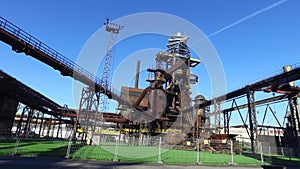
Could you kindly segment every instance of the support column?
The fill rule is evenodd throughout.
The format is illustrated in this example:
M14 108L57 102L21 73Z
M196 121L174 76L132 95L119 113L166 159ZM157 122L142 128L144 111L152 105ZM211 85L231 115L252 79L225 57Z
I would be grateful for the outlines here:
M36 119L35 117L36 122L35 120L34 133L35 133L38 125L39 117L40 113L38 111L36 114Z
M248 107L249 123L250 129L250 133L251 149L252 153L255 153L257 149L257 144L256 146L257 140L257 126L256 113L255 102L254 95L254 91L249 88L251 87L247 87L247 95Z
M41 132L43 127L44 119L44 114L43 112L41 119L39 130L39 134L38 132L39 138L41 136Z
M95 90L89 87L82 89L82 93L80 102L79 113L79 120L80 124L84 131L83 130L83 134L82 141L87 141L88 138L89 143L86 144L91 144L91 140L95 131L96 127L96 126L101 125L102 121L102 117L99 116L99 111L98 113L99 105L99 93L96 93ZM89 129L92 131L92 135L87 138L87 136ZM100 125L99 123L100 120Z
M25 132L27 132L28 133L30 129L30 125L31 121L34 111L34 110L30 108L30 110L28 112L26 123L24 128Z
M300 137L300 126L299 113L298 106L297 95L293 95L289 97L289 103L291 115L291 125L293 136L294 137L293 140L292 145L293 143L293 148L295 149L294 153L300 155L296 152L299 152L300 144L299 135Z
M49 120L48 119L47 132L47 137L49 138L50 137L50 133L52 120L52 114Z
M220 102L215 99L217 98L214 98L214 115L215 113L214 119L216 131L220 131L219 130L221 126L221 106ZM227 114L228 116L228 113ZM225 129L225 126L224 127Z
M52 127L51 138L54 138L54 134L56 126L56 118L54 118L51 123L52 125ZM53 123L54 124L52 124L52 123ZM50 126L50 128L51 128L51 127Z
M22 124L24 116L26 111L28 111L28 107L27 106L23 108L21 116L17 126L16 135L17 136L18 136L22 127Z
M229 119L230 121L229 117L229 113L226 111L223 112L224 118L224 134L229 134Z
M16 101L7 97L2 95L2 93L0 93L0 136L11 136L11 131L13 126L15 115L17 111L18 105L19 103Z
M59 120L59 122L57 132L56 138L60 137L59 136L59 133L61 129L61 125L62 117L61 115L58 120Z

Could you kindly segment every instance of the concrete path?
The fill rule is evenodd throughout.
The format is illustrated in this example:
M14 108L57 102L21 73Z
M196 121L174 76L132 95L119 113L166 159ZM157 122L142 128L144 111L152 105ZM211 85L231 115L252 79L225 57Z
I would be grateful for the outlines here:
M0 169L28 169L26 168L35 169L79 169L83 168L92 169L146 169L209 169L222 168L247 169L261 169L261 166L215 166L193 165L166 165L148 164L138 163L108 162L88 160L76 160L59 158L37 157L8 157L0 157ZM287 168L290 169L297 169L295 168Z

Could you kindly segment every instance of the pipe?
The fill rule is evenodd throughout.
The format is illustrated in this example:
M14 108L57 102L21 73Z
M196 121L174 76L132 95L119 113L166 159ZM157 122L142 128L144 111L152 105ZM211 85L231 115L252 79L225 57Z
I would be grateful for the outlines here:
M138 107L145 96L152 88L153 87L146 87L148 88L144 89L140 96L137 100L135 104L134 103L134 107Z
M137 60L136 71L135 84L135 88L138 88L139 83L139 79L140 65L140 60Z
M178 63L171 68L166 70L165 72L171 75L171 74L181 67L186 64L184 60L180 60Z
M292 70L292 66L288 65L286 66L284 66L283 69L284 73L290 72ZM295 86L294 81L290 81L288 84L291 86Z

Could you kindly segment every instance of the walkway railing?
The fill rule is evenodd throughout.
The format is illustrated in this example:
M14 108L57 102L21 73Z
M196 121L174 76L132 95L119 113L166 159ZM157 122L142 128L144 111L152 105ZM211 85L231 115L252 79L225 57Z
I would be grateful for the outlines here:
M101 79L97 77L72 61L63 55L39 40L31 35L12 23L0 16L0 29L2 29L16 37L29 44L33 46L34 48L39 50L46 54L56 61L63 65L68 69L71 70L77 74L81 76L83 76L94 82L96 86L97 85L103 87L105 90L105 94L110 93L115 96L120 97L121 93L110 85L104 86L101 85Z

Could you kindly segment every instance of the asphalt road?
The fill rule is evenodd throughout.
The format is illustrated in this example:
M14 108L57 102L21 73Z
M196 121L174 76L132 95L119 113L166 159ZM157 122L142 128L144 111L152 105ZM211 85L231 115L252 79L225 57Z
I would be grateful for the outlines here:
M0 157L0 169L28 169L26 168L33 169L82 169L80 168L94 169L141 169L139 168L146 169L211 169L220 168L249 169L261 169L261 166L215 166L193 165L165 165L136 163L111 162L96 161L90 160L76 160L59 158L37 157L16 157L6 156L4 157ZM291 167L286 168L289 169L295 169L297 168Z

